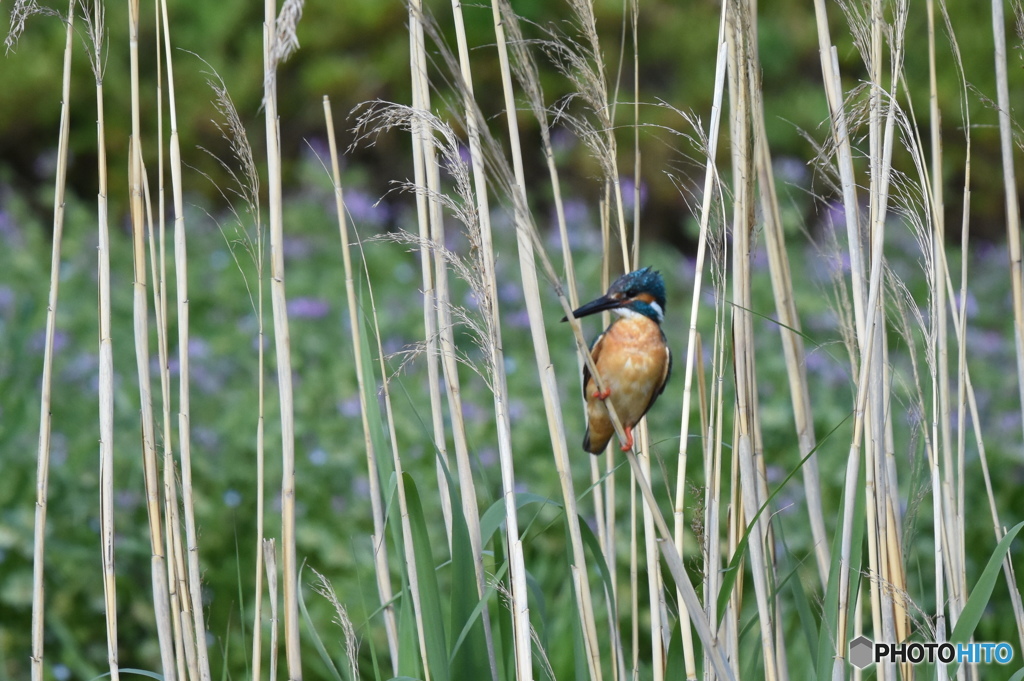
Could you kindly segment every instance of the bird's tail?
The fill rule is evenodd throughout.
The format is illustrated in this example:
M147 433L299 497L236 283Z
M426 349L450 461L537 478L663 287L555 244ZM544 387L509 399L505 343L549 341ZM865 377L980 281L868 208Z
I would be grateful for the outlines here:
M607 446L614 432L613 430L609 430L607 433L603 432L597 433L592 432L592 428L588 425L583 441L583 449L595 455L601 454Z

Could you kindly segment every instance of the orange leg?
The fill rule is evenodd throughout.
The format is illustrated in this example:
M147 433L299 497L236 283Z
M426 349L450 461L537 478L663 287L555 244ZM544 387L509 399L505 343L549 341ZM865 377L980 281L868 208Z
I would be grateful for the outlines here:
M597 390L593 393L593 397L597 399L604 400L611 395L611 391L610 387L606 387L604 391Z
M634 440L631 426L625 426L624 429L626 437L626 442L621 446L621 451L626 452L633 448Z

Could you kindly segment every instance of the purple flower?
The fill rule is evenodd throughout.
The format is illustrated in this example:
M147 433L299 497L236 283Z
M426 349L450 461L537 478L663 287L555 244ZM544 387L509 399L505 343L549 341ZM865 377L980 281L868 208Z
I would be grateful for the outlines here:
M625 211L630 212L634 209L634 201L636 197L636 185L633 177L623 177L621 180L621 186L623 206ZM639 198L640 206L643 207L647 203L648 189L646 184L642 180L639 187Z
M344 194L345 206L349 214L354 221L374 225L381 225L390 221L393 217L393 211L388 203L381 201L374 201L366 193L356 189L350 189Z
M318 467L325 465L327 463L328 457L326 451L318 447L309 452L308 457L309 460L312 465Z
M298 319L321 319L327 316L330 312L331 306L329 302L322 299L310 297L299 297L288 302L288 313Z
M11 287L4 285L6 286L0 286L0 313L9 313L15 302L15 296L14 291Z
M348 399L337 402L337 407L339 414L347 418L354 418L359 416L361 412L361 406L359 397L357 395Z
M224 504L229 508L235 508L239 506L242 500L242 496L241 493L234 489L230 489L224 492L223 498Z
M54 353L58 353L68 345L69 335L65 332L55 328L53 343L53 349ZM32 349L36 352L44 352L46 343L46 334L45 329L39 331L33 335L31 342Z

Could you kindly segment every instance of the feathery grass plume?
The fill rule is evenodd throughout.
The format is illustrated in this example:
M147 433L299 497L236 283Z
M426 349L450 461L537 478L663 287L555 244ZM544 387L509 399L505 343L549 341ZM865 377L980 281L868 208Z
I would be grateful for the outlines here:
M333 587L328 579L314 568L310 568L316 577L316 582L313 586L314 590L330 603L335 613L334 621L342 630L350 681L357 681L360 677L358 667L358 661L359 643L355 632L355 628L344 605L340 602Z
M567 0L571 13L570 23L577 34L577 39L553 27L547 28L548 38L540 42L554 65L568 79L575 89L557 107L556 121L565 123L591 149L592 155L602 168L607 193L614 197L623 267L627 272L639 265L630 261L627 233L618 165L617 141L615 137L614 104L609 98L603 53L599 42L593 8L589 0ZM568 115L568 110L576 98L583 102L588 116Z
M428 362L428 386L430 397L434 442L437 460L439 486L445 522L446 537L451 537L451 518L450 499L445 478L447 452L437 367L438 353L436 349L439 337L437 307L438 301L434 287L434 272L430 266L434 255L429 246L430 219L424 166L423 137L432 135L427 116L399 116L384 128L396 125L412 133L414 144L415 187L416 187L419 248L424 301L423 306L425 337L423 342ZM416 633L421 663L426 670L430 668L426 628L428 624L423 618L423 594L420 589L421 577L418 573L412 530L408 519L407 492L397 442L392 441L393 457L396 474L396 486L402 518L402 537L404 544L404 555L416 624ZM373 129L373 106L357 119L357 141L365 139L365 131ZM420 112L421 108L397 106L402 110ZM385 119L389 119L389 107L385 105L382 110ZM411 41L416 44L416 30L412 29ZM414 81L414 93L420 89L420 84ZM419 15L410 6L411 17ZM416 62L412 71L417 71L421 66ZM415 94L414 101L419 101L421 94ZM413 46L414 56L420 52ZM406 362L415 355L409 354Z
M8 54L14 51L20 38L24 31L26 22L29 18L36 15L53 16L61 16L57 10L38 4L37 0L16 0L10 15L9 31L4 41L5 47ZM73 19L74 7L80 0L72 0L67 16L62 18L69 31L73 30Z
M551 118L541 85L539 71L528 41L523 36L518 16L507 0L500 0L499 5L509 48L511 66L519 86L527 97L527 101L539 125L543 150L550 177L562 252L567 291L571 306L575 309L579 304L573 259L569 243L561 188L551 137Z
M263 573L264 569L263 548L265 512L265 404L264 287L265 237L260 208L260 180L251 146L244 126L225 84L217 71L212 68L207 74L207 84L214 93L213 105L220 117L212 122L228 145L232 163L204 149L225 171L233 182L227 189L213 183L234 219L235 238L230 238L218 220L217 224L229 245L231 254L244 282L257 322L257 363L258 383L256 431L256 533L254 607L253 616L252 667L253 678L260 678L262 666ZM255 298L249 277L236 252L236 245L250 257L255 274ZM241 201L250 219L244 219L235 200Z
M37 453L36 496L33 541L32 632L32 650L31 659L32 681L43 681L45 600L44 593L46 524L52 414L51 406L54 342L56 327L65 208L65 196L70 126L70 112L69 107L75 0L70 0L67 15L62 77L61 112L55 176L50 277L41 380L39 430ZM35 5L20 0L12 13L12 27L18 24L18 34L23 30L25 16L16 14L24 5ZM7 40L8 50L12 49L12 37L9 33Z

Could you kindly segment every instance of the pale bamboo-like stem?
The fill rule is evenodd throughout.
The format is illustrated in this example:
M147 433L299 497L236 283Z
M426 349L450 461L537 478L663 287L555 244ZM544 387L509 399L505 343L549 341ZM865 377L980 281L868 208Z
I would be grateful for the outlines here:
M388 569L388 556L379 473L368 415L368 406L366 402L366 378L363 371L361 338L362 330L356 298L350 248L350 239L343 195L333 115L329 98L325 96L323 102L331 161L331 168L345 276L345 284L360 407L370 486L371 507L374 525L373 550L378 592L384 612L384 620L391 660L395 662L398 658L397 628L392 600L393 592Z
M538 365L541 375L541 384L550 427L552 414L559 415L553 407L552 399L557 400L557 393L551 394L544 375L550 365L547 355L546 336L536 322L540 315L533 247L525 228L527 205L525 193L525 174L523 168L515 101L513 96L509 61L500 9L497 0L492 0L492 11L501 70L510 146L512 152L515 178L512 188L520 266L528 312ZM513 626L514 656L517 681L529 681L533 679L530 631L525 565L519 531L514 488L514 468L511 456L499 452L506 514L506 530L510 567L509 572ZM600 678L597 651L587 646L587 661L593 678ZM561 438L552 436L553 446Z
M506 96L506 113L508 117L515 174L507 183L515 209L518 239L528 242L530 256L539 256L543 272L549 281L558 281L553 266L542 248L535 248L540 241L530 217L523 190L523 176L521 159L517 152L520 148L514 114L515 109L511 94L507 59L504 54L504 38L499 16L495 8L496 30ZM723 652L716 644L707 622L695 614L701 611L700 603L687 577L678 553L671 541L671 535L647 481L641 474L637 476L646 503L651 505L656 526L667 546L662 552L676 582L682 585L682 593L698 635L709 651L711 663L722 677L728 679L735 678L728 668ZM568 301L560 289L556 288L560 303L569 320L578 348L583 355L599 389L603 389L604 384L587 349L578 320L572 316ZM531 297L536 295L536 276L531 261L529 267L523 268L529 310ZM542 385L548 392L544 395L555 394L552 369L548 363L543 370ZM610 407L609 413L619 439L624 441L624 433L614 409ZM641 473L635 458L630 455L631 465L635 473ZM560 411L548 408L546 413L558 416ZM518 548L512 546L511 551L514 556ZM511 502L510 496L506 494L506 504ZM538 327L532 323L535 335ZM545 340L542 332L538 338ZM521 249L520 254L526 253L526 249ZM528 285L532 279L534 286Z
M750 308L750 236L753 226L753 186L754 152L751 143L750 119L752 114L750 93L752 38L748 24L755 15L750 7L730 2L727 32L729 75L728 81L731 105L730 130L734 176L733 191L734 196L732 292L733 302L734 375L736 386L736 413L738 456L743 506L746 517L754 523L753 535L747 545L750 556L755 595L759 616L766 680L777 680L780 666L777 658L785 652L776 649L772 610L769 601L767 576L773 567L766 553L764 542L768 535L768 524L762 515L754 519L762 502L754 456L754 436L756 418L753 335Z
M171 420L171 381L168 363L168 340L166 276L166 220L163 106L163 32L166 15L162 10L162 0L154 0L154 13L156 17L155 60L157 68L157 126L158 182L157 201L158 233L154 236L152 221L150 217L150 261L154 286L153 290L160 380L161 385L163 458L163 494L166 567L177 677L181 679L197 679L199 675L195 666L194 641L185 635L183 623L187 615L183 612L179 590L179 574L175 548L180 546L178 535L179 524L172 444L173 440ZM152 205L147 197L147 210ZM148 181L145 186L148 192Z
M635 475L631 470L630 475L630 492L629 496L630 506L629 519L630 541L630 560L629 564L631 631L631 650L632 654L631 663L632 678L636 679L639 675L639 662L640 656L639 633L640 622L638 572L639 553L637 538L637 509L638 501L636 493L636 482ZM612 562L615 558L614 546L609 558Z
M54 195L52 243L50 277L41 386L39 433L37 455L36 498L34 525L32 612L31 629L32 651L30 660L32 681L43 681L45 603L44 592L46 524L51 430L51 398L54 343L60 274L70 122L70 94L71 64L76 0L69 0L66 22L65 48L62 75L61 113L58 140Z
M262 546L267 577L268 595L270 603L270 641L269 680L273 681L277 679L279 624L279 613L278 572L275 543L275 539L262 539Z
M728 539L728 564L731 564L739 548L739 543L745 524L745 516L741 496L738 436L739 427L738 422L733 420L730 453L729 503L727 507ZM736 578L725 616L725 622L728 653L736 668L740 669L739 641L740 627L740 616L742 612L745 580L745 572L740 571Z
M948 343L946 335L945 282L949 275L945 260L944 212L942 158L941 114L939 108L935 48L935 21L934 0L927 0L929 79L929 113L931 128L931 175L932 179L931 196L932 218L936 227L932 245L935 251L933 282L937 289L935 307L940 321L937 329L933 326L932 338L937 332L940 349L940 373L945 370L946 376L941 382L944 404L939 409L939 382L933 381L932 395L933 411L932 443L936 443L939 429L939 419L935 417L938 410L941 414L945 449L950 447L948 384ZM941 481L937 452L932 451L929 460L933 507L935 578L935 619L933 639L937 644L946 641L945 623L943 537ZM963 405L961 401L958 441L964 442ZM948 674L945 665L937 665L937 681L946 681ZM963 373L959 372L959 395L963 395ZM963 261L966 268L966 242L963 247ZM966 287L966 275L961 284ZM960 357L965 349L961 344ZM960 369L964 365L958 362Z
M884 207L873 218L871 251L872 255L870 284L868 292L866 328L867 334L862 343L862 353L857 384L858 390L855 405L854 432L849 452L844 491L845 502L841 546L839 596L836 658L833 668L833 681L842 680L845 661L845 643L849 640L846 612L849 601L850 544L852 537L855 486L859 475L859 455L865 420L864 416L869 390L869 369L874 346L873 338L882 322L879 296L881 287L882 257L884 238ZM887 126L887 147L891 152L891 128ZM883 195L882 206L887 192L887 183L883 183L879 190ZM888 177L888 163L885 163L884 176Z
M998 108L1006 210L1006 223L1011 270L1011 285L1013 296L1015 343L1022 415L1024 415L1024 286L1020 229L1020 220L1013 153L1013 136L1011 114L1011 105L1009 100L1004 8L1002 2L992 1L992 13ZM1019 638L1024 646L1024 608L1021 604L1019 590L1015 589L1016 579L1009 582L1017 623ZM1013 571L1008 553L1003 564L1009 578ZM996 533L1001 537L1004 529L997 524Z
M634 143L633 222L632 269L639 269L640 216L641 208L641 163L640 138L640 80L638 26L639 18L639 0L630 0L630 24L632 32L634 96L633 108L634 118ZM683 617L684 623L687 618Z
M490 292L496 292L497 283L494 271L492 234L485 162L480 136L481 125L477 115L468 43L460 0L452 0L453 16L456 32L458 55L464 95L465 112L474 185L477 218L480 232L482 274L485 285ZM484 597L485 577L477 501L469 461L458 460L463 502L463 510L468 526L479 595ZM487 306L491 313L489 326L492 330L491 346L495 374L500 364L502 374L504 369L503 349L500 333L499 302L495 294L491 305ZM488 609L485 604L483 616L484 631L492 677L497 679L497 664ZM553 154L547 153L555 194L564 252L568 253L566 248L567 240L560 193L557 189L557 176L553 163ZM496 416L504 410L503 404L507 396L495 399ZM546 125L542 125L543 136L550 152L550 138ZM499 382L495 375L495 385L507 390L504 378ZM571 256L566 264L567 273L572 273ZM514 19L509 23L517 25Z
M847 126L847 118L843 103L842 87L836 49L830 38L825 0L815 0L814 4L824 87L832 124L831 129L838 152L837 168L839 172L848 238L855 324L858 334L864 334L864 316L865 294L863 240L860 230L860 211L857 195L857 186L854 175L852 146Z
M203 614L198 539L194 510L191 459L191 445L189 367L189 308L187 271L187 242L185 232L180 146L178 134L175 87L166 0L161 3L167 76L170 132L169 156L174 212L174 251L178 321L179 383L179 437L182 497L187 546L183 556L187 564L187 578L188 612L193 620L190 625L194 646L195 660L201 681L209 681L210 675L205 625ZM186 642L186 655L193 643ZM179 571L179 575L183 580L186 573ZM172 476L170 484L175 485Z
M813 453L817 445L805 363L805 355L800 322L793 293L794 289L776 190L771 156L765 126L764 105L759 68L751 68L750 92L754 133L754 150L765 235L779 330L783 346L800 456L805 460L801 469L814 548L821 586L825 588L829 569L829 550L822 507L821 488L817 455Z
M424 627L418 576L404 480L404 475L394 423L395 422L385 364L385 359L372 287L368 286L367 290L370 301L370 308L377 348L377 355L383 383L383 393L391 447L392 459L395 473L405 564L417 627L418 643L420 656L426 676L426 681L430 679L430 672L423 633ZM363 263L364 273L369 283L370 279L364 256ZM383 536L375 539L378 543L384 541ZM499 425L499 440L502 436L502 431ZM393 660L393 665L397 667L397 660Z
M721 119L722 101L724 95L727 51L724 38L725 22L724 10L726 6L723 2L723 14L720 21L714 91L707 140L707 155L700 216L700 227L696 257L684 373L683 404L681 413L680 436L677 473L674 500L674 538L677 549L682 556L685 526L686 475L694 364L702 362L697 353L698 337L697 326L714 191L718 179L715 163ZM692 636L687 613L681 611L680 628L687 679L696 679L696 670Z
M1004 185L1007 236L1008 242L1018 378L1022 414L1024 418L1024 267L1022 263L1021 231L1013 152L1013 122L1011 118L1011 105L1009 97L1005 29L1004 5L1002 0L991 0L998 110Z
M149 339L145 237L146 227L144 204L145 171L142 163L138 58L139 0L128 0L132 134L129 147L129 184L133 250L133 303L135 346L140 396L143 464L151 550L151 575L154 609L163 675L169 681L176 681L176 672L172 634L172 621L161 516L159 482L155 442L155 431L150 374Z
M660 605L662 589L659 577L659 539L657 531L654 526L653 513L650 505L644 504L643 514L649 607L651 647L651 663L654 681L663 681L665 677L665 650L663 628L667 628L667 622L663 621ZM651 467L648 431L645 418L637 428L641 452L638 457L643 475L650 481L651 475ZM633 552L636 553L638 547L634 547Z
M420 243L419 251L423 291L423 308L428 382L434 437L437 479L446 535L450 548L451 530L451 505L444 469L450 467L443 419L438 360L438 302L435 275L432 265L435 255L430 247L432 214L428 197L424 191L416 191L416 201ZM421 20L421 0L412 0L409 6L410 55L413 109L428 110L420 83L425 76L424 41ZM427 654L423 615L414 562L411 533L405 527L406 561L410 571L410 588L413 597L419 647L425 675L429 681L430 669ZM427 138L431 133L420 117L412 117L411 124L415 186L427 188ZM395 461L399 497L403 506L405 502L404 481L401 474L402 466L395 450Z
M97 119L98 191L97 199L98 221L98 293L99 321L98 327L99 363L99 468L100 542L104 597L107 657L112 681L119 681L116 591L114 559L114 541L113 466L114 462L113 439L113 371L111 328L110 251L108 216L108 192L102 50L104 32L103 4L97 1L94 5L91 29L93 70L95 76Z
M592 678L601 679L600 654L590 584L579 521L579 516L564 428L561 419L562 410L557 392L545 377L545 371L553 382L546 339L543 330L536 274L533 267L524 268L524 263L533 259L532 244L519 229L520 265L523 272L525 294L547 413L555 465L560 480L572 550L573 564L578 569L580 589L576 594L580 607L581 625ZM525 195L517 193L525 190L517 128L515 124L507 48L503 30L507 26L519 76L541 128L542 142L554 193L570 296L575 306L577 300L575 278L550 134L548 114L544 104L535 65L524 47L518 21L507 2L503 0L493 5L505 91L507 112L518 187L514 201L523 205L516 210L528 211ZM605 555L611 570L612 593L608 595L613 676L625 672L620 636L617 629L614 549ZM598 531L604 536L606 548L615 546L611 526ZM608 497L604 511L613 512L614 497ZM504 23L498 26L499 12Z
M268 178L268 204L271 251L271 300L273 313L275 349L279 391L282 438L281 521L284 638L287 668L290 681L302 681L300 644L298 596L298 572L295 539L295 515L296 511L294 413L290 341L286 293L283 245L283 213L280 141L276 86L279 47L276 25L276 0L266 0L264 28L264 99Z
M416 195L417 219L420 241L419 251L422 283L424 327L428 380L440 502L445 523L446 537L451 538L451 518L450 497L447 491L447 481L443 471L444 467L450 468L444 424L438 363L438 305L435 275L432 264L435 256L429 246L431 237L431 210L426 192L418 191ZM425 79L426 64L424 58L421 0L412 0L409 5L410 56L413 102L413 108L427 111L429 106L423 99L423 89L420 84L421 78ZM414 179L416 187L427 187L426 174L425 139L431 134L419 116L411 119L414 172Z
M479 515L466 438L458 364L451 312L451 302L447 263L444 257L434 257L433 261L435 268L435 308L438 330L438 347L445 383L453 441L460 480L466 483L460 489L468 515ZM427 190L430 240L435 244L444 245L446 241L442 203L436 198L442 193L434 134L425 128L419 139L426 179ZM419 104L415 107L427 111L431 110L429 84L425 66L427 61L421 16L416 16L412 27L416 35L415 46L417 53L412 63L419 65L413 72L413 86L418 95ZM450 469L450 461L437 459L437 474L443 509L446 505L451 516L448 476L444 468ZM483 594L483 571L478 574L479 594ZM418 14L420 0L414 0L410 7ZM451 534L449 521L448 541L451 549Z

